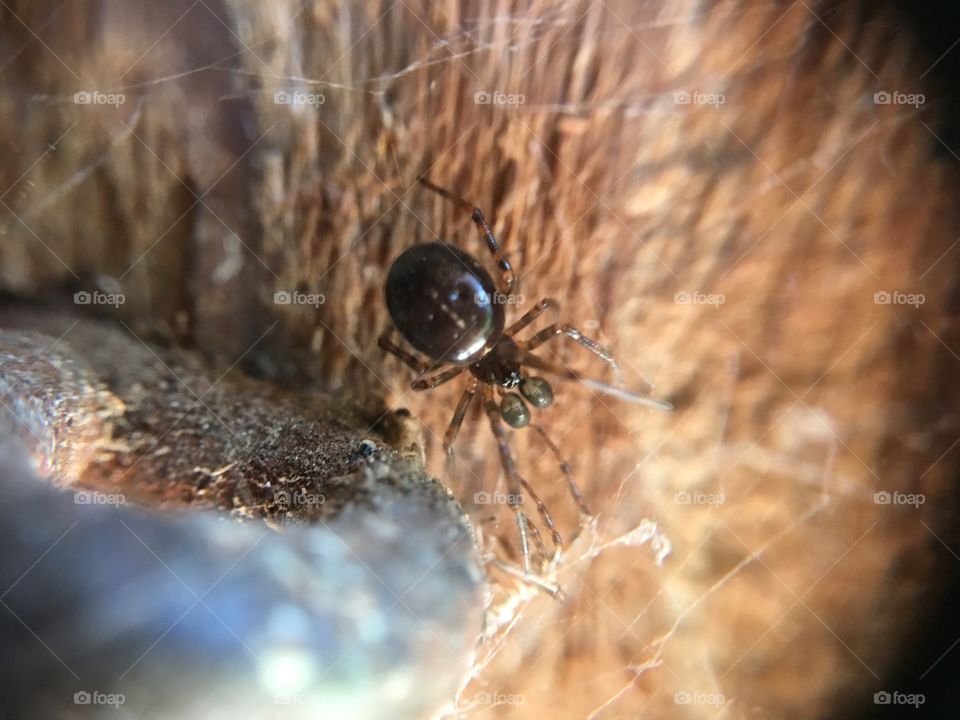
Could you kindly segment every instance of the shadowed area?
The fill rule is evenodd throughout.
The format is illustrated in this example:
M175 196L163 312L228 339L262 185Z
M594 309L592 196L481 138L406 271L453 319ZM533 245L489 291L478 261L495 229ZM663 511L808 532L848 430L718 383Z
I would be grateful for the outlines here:
M388 704L394 717L421 718L448 704L471 666L483 618L483 576L470 525L447 491L424 474L416 456L397 454L380 440L323 413L315 397L314 410L249 378L215 374L196 356L143 345L114 324L22 311L4 316L37 326L76 325L68 342L34 331L0 330L0 503L6 518L0 527L0 625L4 708L14 716L115 717L117 711L139 717L383 717L379 709ZM192 418L171 387L202 382L203 409ZM154 426L166 428L161 447L145 441ZM164 408L182 413L175 424L160 411ZM221 472L181 464L200 460ZM36 473L69 487L55 488ZM230 458L241 448L246 462Z

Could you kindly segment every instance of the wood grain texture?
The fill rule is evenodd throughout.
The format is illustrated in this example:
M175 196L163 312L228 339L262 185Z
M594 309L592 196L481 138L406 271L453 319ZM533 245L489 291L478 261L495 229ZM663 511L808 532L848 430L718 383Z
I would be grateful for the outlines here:
M543 420L573 465L598 520L556 569L568 600L538 596L519 605L508 636L483 646L489 660L460 698L463 712L480 716L714 717L716 705L676 706L675 692L724 695L724 716L816 717L869 703L917 632L916 609L932 605L954 535L957 399L955 158L941 144L938 89L922 78L932 62L882 9L857 3L683 2L250 3L238 1L203 5L99 3L60 13L18 2L11 7L31 24L49 23L50 53L7 17L0 28L6 48L1 139L5 155L0 278L7 289L30 295L110 274L129 298L118 313L140 333L163 335L230 362L299 392L321 388L373 413L405 405L423 425L429 469L443 471L439 442L463 386L456 382L425 395L409 392L410 372L375 346L386 319L381 290L390 261L410 244L440 237L482 254L470 220L413 182L420 172L482 205L515 268L526 306L544 296L560 300L562 318L616 350L631 386L671 399L677 411L660 414L565 385ZM493 512L472 504L473 493L498 486L499 466L490 432L478 412L465 423L450 484L479 521ZM566 538L576 532L576 513L551 454L526 431L513 436L521 470L547 500ZM72 92L95 88L127 94L118 108L73 105ZM605 369L557 341L544 354L601 378ZM664 561L632 531L651 520L672 548ZM317 308L273 303L276 291L324 294ZM874 102L878 91L927 95L921 107ZM875 492L923 494L921 506L877 504ZM476 104L477 92L523 95L523 104ZM523 698L523 703L469 706L482 691ZM875 293L897 293L923 296L923 304L878 304ZM483 533L513 539L507 508L496 508L501 527ZM276 92L299 93L314 104L277 104Z

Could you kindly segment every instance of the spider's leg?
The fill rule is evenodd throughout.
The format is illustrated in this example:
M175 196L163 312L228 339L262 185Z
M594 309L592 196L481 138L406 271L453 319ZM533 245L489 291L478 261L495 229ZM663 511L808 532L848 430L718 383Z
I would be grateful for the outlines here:
M589 517L591 514L585 503L583 496L574 478L571 466L562 454L557 446L547 434L545 430L539 424L531 423L531 427L536 431L548 446L558 461L562 472L563 473L569 489L582 514Z
M621 368L610 351L600 345L593 340L585 336L576 328L565 324L555 323L537 333L522 345L528 352L559 336L565 336L573 340L606 362L615 374L618 384L623 384L624 378Z
M530 574L530 560L529 539L530 527L528 519L522 510L521 505L522 498L521 485L513 457L508 444L505 431L500 416L498 407L493 397L493 391L491 386L483 385L483 403L493 432L497 441L502 465L507 478L509 488L508 503L514 515L519 532L523 567L525 574Z
M528 524L527 528L535 546L539 556L545 558L549 556L547 551L540 532L536 525L531 522L527 519ZM501 536L498 539L501 545L505 547L509 553L513 553L513 548L507 540ZM527 576L531 577L527 571Z
M559 549L562 545L562 539L555 525L551 515L546 505L533 488L521 475L519 480L529 496L534 500L539 513L551 535L554 546ZM535 526L531 525L531 530L536 530Z
M528 326L547 310L553 310L555 311L559 309L559 303L555 300L551 298L543 298L539 303L525 314L518 320L508 327L504 334L512 336Z
M483 213L479 207L474 207L472 212L471 217L484 239L490 252L497 264L500 274L502 290L507 295L511 294L515 286L516 280L511 264L502 252L495 237L487 223Z
M482 210L478 207L451 192L436 185L423 176L417 180L426 187L453 203L461 209L471 213L471 219L477 227L500 271L502 290L506 295L512 293L516 280L511 265L502 252L496 239L487 223Z
M444 450L447 456L452 456L453 452L453 443L461 427L463 420L468 409L477 392L479 381L474 378L468 385L461 396L454 414L444 436L443 445Z
M421 377L414 380L411 384L411 388L415 391L421 391L431 389L445 383L461 374L466 368L463 366L458 366L446 370L430 377Z
M524 352L522 360L522 364L551 374L559 377L569 379L580 383L586 387L605 395L617 398L624 401L643 405L662 410L674 410L673 405L669 402L631 391L619 387L615 387L602 382L587 378L568 368L546 360L530 352Z
M383 332L378 340L379 347L397 357L401 360L419 375L421 375L430 367L420 361L412 354L395 344L390 338L393 331L393 326L388 326Z

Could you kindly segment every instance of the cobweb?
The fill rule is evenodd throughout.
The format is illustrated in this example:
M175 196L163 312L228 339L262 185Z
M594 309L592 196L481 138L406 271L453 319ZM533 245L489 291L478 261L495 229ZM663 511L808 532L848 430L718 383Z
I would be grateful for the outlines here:
M653 420L642 444L616 446L623 466L650 466L615 483L597 518L582 526L534 581L520 577L482 528L477 532L494 577L484 631L471 677L447 714L451 717L537 716L541 692L562 712L566 695L591 697L590 718L641 717L639 696L667 695L666 708L676 705L675 693L707 697L705 714L720 717L747 713L748 707L727 690L726 676L758 646L777 654L777 628L803 626L792 617L780 622L808 591L861 541L860 531L827 546L826 558L804 573L787 554L803 552L796 538L818 532L820 517L839 505L870 509L874 492L862 479L864 463L841 438L840 419L817 394L808 403L781 397L768 428L749 437L727 431L743 418L731 416L739 392L758 393L744 378L744 357L755 374L757 352L725 323L739 327L732 311L708 320L703 312L683 314L674 305L658 322L676 331L641 328L653 334L651 356L658 353L656 386L674 388L705 380L669 420ZM300 43L295 26L306 21L315 4L307 0L287 7L270 38L255 38L248 24L263 17L239 2L229 3L231 33L241 47L233 56L106 88L142 96L206 73L223 73L230 81L218 101L259 100L276 90L333 92L364 97L378 105L383 127L409 132L408 107L394 96L403 83L438 82L444 70L469 75L474 64L498 54L506 65L591 40L568 31L596 17L580 2L562 2L525 14L466 13L444 28L425 7L394 3L353 36L358 45L377 23L410 12L423 28L414 59L345 81L306 72L274 72L273 37ZM532 97L518 113L578 121L578 133L593 119L617 117L627 122L677 118L677 107L664 99L687 86L722 81L727 71L780 24L788 25L802 8L771 9L772 3L729 3L701 12L696 3L680 3L668 11L643 10L644 22L631 18L628 33L662 62L654 81L597 97L547 102ZM630 580L632 616L620 619L631 640L608 650L591 649L606 695L598 702L582 675L562 671L564 652L550 651L557 666L528 681L511 675L546 645L560 643L579 624L581 637L594 629L596 608L580 601L597 595L595 567L640 567L643 583ZM113 132L103 151L20 209L25 220L38 216L108 163L114 150L142 127L144 100L132 103L125 127ZM719 18L730 27L758 27L701 77L689 75L699 33L720 32L709 24ZM771 588L778 597L759 610L738 650L723 646L730 636L703 617L708 608L722 622L738 620L723 592L746 603L758 587ZM670 287L698 287L720 273L716 257L674 274ZM769 199L777 183L762 173L763 183L751 176L743 180L744 205ZM832 628L827 628L843 648L824 665L860 664L877 677ZM859 341L856 334L814 370L813 379L830 371ZM713 229L740 217L738 204L704 225L670 226L670 230ZM789 183L811 171L814 163L806 158L776 168ZM681 207L695 206L697 199L669 192L687 179L664 179L660 191ZM797 69L791 51L782 57L758 56L759 67L782 60L790 71ZM35 101L52 105L68 101L68 96L36 95ZM276 205L286 205L301 188L285 188ZM349 62L355 47L345 42L340 60ZM633 379L646 377L639 361L630 370ZM390 165L397 170L404 164L393 149ZM606 315L585 301L589 314ZM637 416L630 415L623 425L637 426ZM773 368L770 382L784 384ZM686 77L679 86L663 78ZM842 153L855 146L856 132Z

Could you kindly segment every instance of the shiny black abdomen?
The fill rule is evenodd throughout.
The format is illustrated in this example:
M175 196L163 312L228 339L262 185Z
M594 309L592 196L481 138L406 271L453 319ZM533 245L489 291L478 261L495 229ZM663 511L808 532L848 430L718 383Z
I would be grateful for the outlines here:
M388 273L385 290L388 311L397 330L414 348L436 360L459 364L475 361L482 350L497 341L503 333L505 319L502 303L496 302L497 289L487 271L469 254L453 246L440 242L432 242L412 246L395 260Z

